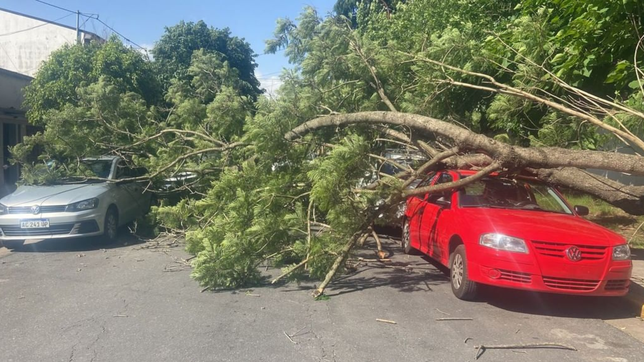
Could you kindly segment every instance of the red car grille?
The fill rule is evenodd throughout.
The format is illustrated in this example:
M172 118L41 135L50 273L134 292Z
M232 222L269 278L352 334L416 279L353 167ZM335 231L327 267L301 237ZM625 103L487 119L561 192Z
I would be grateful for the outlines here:
M499 279L514 282L527 284L531 282L531 275L527 273L523 273L519 272L504 270L500 270L501 275L500 275Z
M604 246L575 245L573 244L557 243L540 241L532 241L532 244L536 252L544 256L559 258L566 258L566 249L571 246L576 246L581 252L581 261L595 261L604 259L608 251L608 247Z
M543 276L543 281L545 285L551 288L556 289L564 290L581 291L590 291L595 289L599 285L600 281L598 280L584 280L578 279L560 278Z
M609 291L622 290L627 288L629 284L629 280L608 280L605 286L605 290Z

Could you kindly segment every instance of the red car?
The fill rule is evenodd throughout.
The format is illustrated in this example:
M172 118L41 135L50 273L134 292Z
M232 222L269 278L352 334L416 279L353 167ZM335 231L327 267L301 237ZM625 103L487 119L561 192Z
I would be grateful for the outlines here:
M403 223L402 245L406 253L418 250L450 268L452 290L459 299L470 300L475 298L478 283L503 287L553 293L601 296L622 296L628 292L632 267L629 248L624 237L580 217L588 214L588 208L581 206L571 207L556 189L530 178L508 178L494 174L453 191L409 198ZM473 175L475 171L443 171L427 176L417 187L432 185L454 181Z

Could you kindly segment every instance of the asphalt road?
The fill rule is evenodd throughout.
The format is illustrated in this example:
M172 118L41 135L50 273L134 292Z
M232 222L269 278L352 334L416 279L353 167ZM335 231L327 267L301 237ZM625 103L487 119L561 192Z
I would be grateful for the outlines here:
M577 351L547 349L535 350L486 350L478 361L644 361L644 345L622 331L605 323L603 319L633 318L638 313L621 300L575 298L486 288L479 302L462 302L453 297L444 273L420 257L403 255L395 244L385 241L393 262L386 266L379 263L361 264L355 272L336 281L328 292L330 300L314 301L310 296L314 283L267 286L235 291L205 292L189 277L190 271L182 259L187 257L180 247L159 246L149 243L133 244L133 239L125 238L117 245L100 245L91 240L45 242L33 243L13 253L0 247L0 361L304 361L474 361L476 345L516 344L556 342L574 346ZM465 321L436 321L448 317L473 318ZM378 322L376 318L395 321L396 325ZM373 258L373 252L364 250L364 257Z

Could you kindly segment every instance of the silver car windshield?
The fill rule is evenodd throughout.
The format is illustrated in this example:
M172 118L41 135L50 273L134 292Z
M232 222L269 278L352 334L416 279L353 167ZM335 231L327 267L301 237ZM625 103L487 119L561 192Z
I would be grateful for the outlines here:
M107 179L110 174L112 164L112 160L84 160L83 163L96 177L103 178Z

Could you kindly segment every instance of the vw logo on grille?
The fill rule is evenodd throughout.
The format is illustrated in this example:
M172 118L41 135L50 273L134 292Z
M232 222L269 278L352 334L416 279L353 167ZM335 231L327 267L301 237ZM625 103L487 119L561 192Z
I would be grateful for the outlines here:
M35 205L31 207L31 212L34 214L39 214L40 212L40 206L36 205Z
M565 250L566 255L569 260L574 261L580 261L582 258L582 253L580 249L575 246L571 246Z

